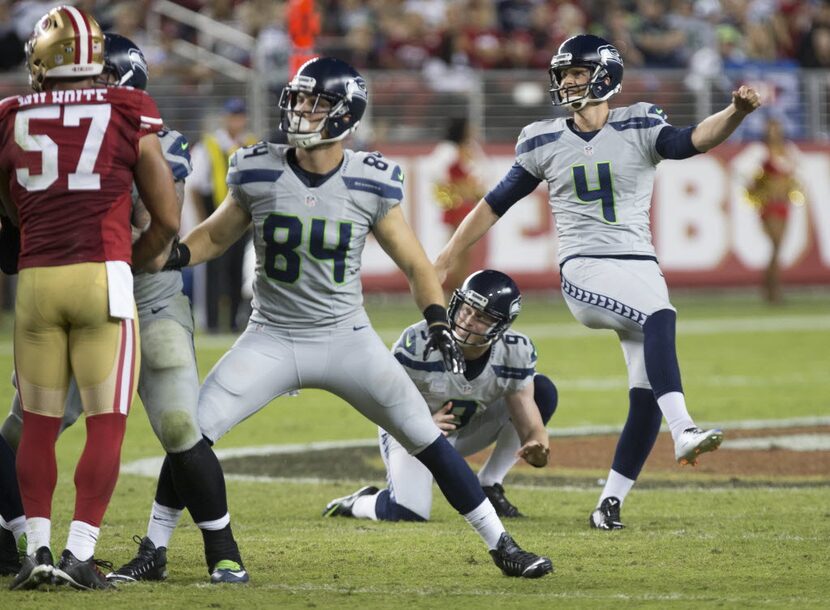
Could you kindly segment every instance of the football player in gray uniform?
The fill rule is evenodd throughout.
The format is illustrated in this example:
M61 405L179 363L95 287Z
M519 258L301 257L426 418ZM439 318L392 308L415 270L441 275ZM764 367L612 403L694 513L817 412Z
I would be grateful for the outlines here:
M480 201L435 260L440 279L445 276L460 254L476 243L507 210L545 180L549 189L549 201L557 224L562 293L572 314L587 327L614 330L619 336L628 370L630 409L606 484L589 521L592 527L607 530L623 528L619 510L652 448L664 415L675 444L675 459L681 464L694 464L700 454L718 449L723 437L721 430L702 430L695 425L686 408L675 346L675 315L651 240L649 214L655 167L663 158L682 159L704 152L723 142L760 103L758 93L743 85L733 92L731 105L695 125L680 129L670 125L664 112L654 104L640 103L610 110L608 100L621 89L624 62L616 48L600 37L580 34L564 41L550 63L551 101L572 111L572 117L538 121L522 129L516 148L516 162L503 180Z
M261 142L233 153L227 178L229 194L217 210L184 238L169 259L171 267L200 263L219 255L253 223L256 259L253 310L247 329L207 376L199 395L199 418L203 435L213 441L284 393L306 387L325 389L342 398L392 435L429 469L448 500L482 536L497 566L507 575L535 578L552 572L551 560L522 550L507 533L469 466L442 434L418 390L372 328L364 308L360 275L361 253L370 232L407 277L427 324L423 358L437 350L442 368L459 375L464 369L464 359L450 332L442 291L434 270L402 213L403 175L400 166L376 153L355 152L344 148L342 140L357 128L369 98L364 80L349 64L326 56L305 63L283 91L280 101L282 130L287 134L289 146Z
M199 381L193 342L193 318L189 301L182 291L182 277L179 271L169 270L153 274L141 273L134 276L134 295L138 312L141 341L141 365L138 383L138 391L153 429L164 448L172 457L163 476L199 481L204 472L221 467L211 449L201 437L197 416ZM208 541L220 536L226 539L219 556L208 565L212 582L238 581L240 571L237 548L227 521L203 518L200 512L206 501L205 492L189 493L190 487L180 493L170 492L167 485L160 485L156 497L156 504L163 506L179 506L178 512L173 516L161 509L150 519L147 536L140 540L137 558L105 578L95 563L79 562L57 576L78 589L111 588L114 582L131 582L138 579L160 580L166 577L166 547L178 517L186 504L193 507L191 513ZM128 38L108 32L105 36L105 63L101 78L108 85L147 88L147 65L141 50ZM183 201L184 181L192 170L188 142L179 132L165 128L158 133L163 151L174 178L180 207ZM2 427L2 435L14 449L19 442L22 420L19 398L15 393L11 410ZM61 432L76 421L83 411L77 383L70 382L61 427ZM134 187L132 224L136 234L149 223L149 216ZM173 474L169 470L171 462L177 473Z
M545 426L556 409L558 399L556 387L548 377L534 372L537 356L533 342L524 334L508 330L521 310L521 295L517 285L506 274L493 270L483 270L470 275L451 297L448 314L453 335L461 347L466 363L464 377L445 372L436 356L424 361L418 357L428 336L425 321L408 327L393 348L393 353L429 405L434 420L461 456L469 456L495 443L494 450L478 474L479 482L501 518L524 516L505 497L502 481L519 457L538 468L548 464L549 440ZM424 521L429 519L432 502L432 478L428 470L383 429L379 429L380 450L387 470L388 487L380 492L375 486L364 487L351 495L333 500L325 507L324 516L342 516L391 521Z

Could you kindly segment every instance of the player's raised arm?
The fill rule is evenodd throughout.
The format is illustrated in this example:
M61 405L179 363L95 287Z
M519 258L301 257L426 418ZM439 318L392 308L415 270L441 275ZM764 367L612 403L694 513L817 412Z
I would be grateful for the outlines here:
M211 215L190 231L180 243L176 244L164 269L179 269L186 266L199 264L219 257L234 243L243 235L251 223L251 217L248 211L242 207L230 191L221 204Z
M534 400L535 383L529 383L519 391L505 396L511 420L516 430L522 445L517 455L536 467L542 467L547 465L549 453L549 437L541 416L539 409Z
M139 156L134 175L137 188L151 220L148 227L133 245L132 264L134 269L155 271L160 269L157 257L167 248L178 232L180 224L180 211L172 174L162 150L157 135L154 133L143 136L139 141Z
M444 295L433 268L416 236L404 219L403 213L399 206L394 206L373 228L373 232L381 246L406 276L410 284L417 305L421 311L431 304L444 305Z
M692 133L692 143L697 150L705 152L715 147L727 139L740 124L747 115L757 109L761 104L759 95L753 88L742 86L732 93L732 102L724 109L708 117L698 124Z
M427 343L424 358L434 349L440 350L446 369L454 373L464 372L465 364L463 355L451 335L444 301L443 291L434 269L430 263L420 243L407 223L399 206L394 206L373 228L373 232L382 248L394 261L407 277L417 305L422 312L429 325L430 337Z
M457 261L461 260L461 255L474 245L498 221L499 217L485 199L481 199L475 208L467 215L439 254L435 262L435 269L439 280L442 284Z

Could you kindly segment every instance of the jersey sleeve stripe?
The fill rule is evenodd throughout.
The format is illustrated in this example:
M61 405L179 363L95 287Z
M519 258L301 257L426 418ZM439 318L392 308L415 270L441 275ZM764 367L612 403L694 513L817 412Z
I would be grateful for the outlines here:
M512 379L523 379L534 374L535 370L534 368L521 368L496 365L492 365L492 368L497 377Z
M344 176L343 180L349 190L357 190L372 193L388 199L394 199L399 201L403 199L403 193L402 189L391 185L363 178L349 177Z
M558 132L541 134L518 143L516 147L516 155L525 154L537 148L557 141L561 137L564 132L559 130Z
M257 170L245 170L229 173L227 179L227 185L236 185L245 184L253 182L273 182L277 181L284 171L278 170L255 169Z
M160 125L164 122L161 118L151 117L141 115L140 119L142 124L155 125Z
M398 352L394 354L395 358L405 367L418 371L435 372L444 372L445 368L443 362L424 362L411 359Z
M632 117L622 121L610 122L609 123L616 131L624 131L630 129L646 129L667 124L663 119L650 117L643 117Z

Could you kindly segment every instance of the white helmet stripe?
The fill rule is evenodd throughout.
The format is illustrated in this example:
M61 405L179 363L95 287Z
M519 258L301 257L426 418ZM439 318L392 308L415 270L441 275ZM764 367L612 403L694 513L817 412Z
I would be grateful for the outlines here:
M86 20L81 12L73 6L63 6L64 10L68 13L71 19L76 33L78 37L75 53L75 58L76 64L81 65L89 64L91 62L92 48L92 42L90 32Z

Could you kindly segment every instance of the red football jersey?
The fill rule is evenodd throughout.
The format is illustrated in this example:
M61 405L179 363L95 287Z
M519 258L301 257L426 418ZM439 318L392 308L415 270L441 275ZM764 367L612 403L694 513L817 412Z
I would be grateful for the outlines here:
M113 88L55 90L8 98L0 102L0 167L9 173L11 196L18 209L21 234L20 268L74 264L84 262L122 261L131 262L131 234L130 223L133 170L138 158L139 138L162 129L162 122L156 104L146 92L129 88Z

